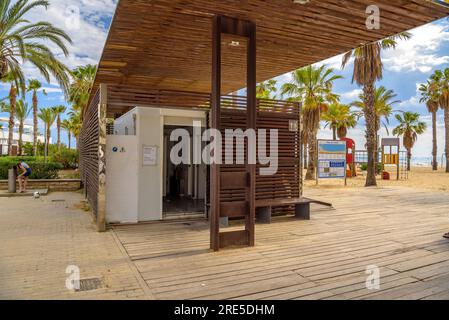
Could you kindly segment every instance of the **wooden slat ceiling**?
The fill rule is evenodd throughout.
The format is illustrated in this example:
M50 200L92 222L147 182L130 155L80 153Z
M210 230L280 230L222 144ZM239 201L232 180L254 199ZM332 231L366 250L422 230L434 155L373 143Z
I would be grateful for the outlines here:
M312 0L306 5L296 4L290 0L120 0L101 59L95 83L94 93L100 83L124 85L144 89L163 89L210 92L211 70L211 16L219 14L255 21L257 25L257 80L262 81L345 52L362 44L380 39L427 23L449 15L449 9L424 0ZM223 94L245 87L245 60L242 55L246 50L244 41L237 47L228 45L233 40L226 36L223 41L224 55ZM367 6L377 4L381 11L381 30L367 30L365 23Z

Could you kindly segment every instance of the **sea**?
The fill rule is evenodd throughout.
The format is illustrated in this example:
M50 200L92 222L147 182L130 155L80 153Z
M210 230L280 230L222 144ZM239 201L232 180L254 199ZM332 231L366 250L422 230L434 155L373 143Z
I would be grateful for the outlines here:
M430 156L412 156L411 163L412 165L417 166L431 166L432 162L432 157ZM440 155L440 156L436 158L440 167L444 160L445 161L446 161L445 158Z

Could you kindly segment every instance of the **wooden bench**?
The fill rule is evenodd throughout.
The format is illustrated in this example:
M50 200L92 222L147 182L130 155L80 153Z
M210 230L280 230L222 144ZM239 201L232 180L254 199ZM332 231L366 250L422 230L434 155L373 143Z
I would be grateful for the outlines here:
M295 205L295 218L305 220L310 220L310 204L313 203L323 205L328 207L332 207L332 204L308 198L302 197L300 198L274 199L256 200L256 221L262 223L271 223L272 213L272 207L275 207L291 205Z

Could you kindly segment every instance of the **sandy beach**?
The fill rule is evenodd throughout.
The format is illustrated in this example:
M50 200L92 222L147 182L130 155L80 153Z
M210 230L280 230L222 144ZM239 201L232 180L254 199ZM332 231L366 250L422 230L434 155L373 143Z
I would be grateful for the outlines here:
M440 167L438 171L432 171L431 166L413 166L409 172L407 180L396 180L396 174L392 172L394 168L390 168L389 171L391 175L391 180L382 180L380 174L378 177L378 187L397 186L408 187L418 189L426 189L444 191L449 191L449 173L445 173L445 169ZM320 180L317 187L315 181L305 181L304 186L308 188L344 188L344 180ZM357 188L364 187L366 177L366 173L360 172L356 178L347 179L347 188Z

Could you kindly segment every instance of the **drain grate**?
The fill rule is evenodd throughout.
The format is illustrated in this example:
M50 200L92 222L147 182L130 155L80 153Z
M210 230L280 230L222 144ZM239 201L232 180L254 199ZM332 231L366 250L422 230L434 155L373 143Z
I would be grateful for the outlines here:
M103 283L101 279L99 278L92 278L88 279L80 279L80 285L79 289L74 290L77 292L81 292L94 290L98 289L103 288Z

